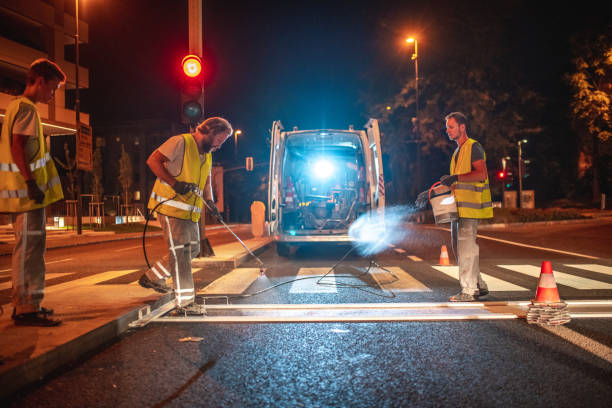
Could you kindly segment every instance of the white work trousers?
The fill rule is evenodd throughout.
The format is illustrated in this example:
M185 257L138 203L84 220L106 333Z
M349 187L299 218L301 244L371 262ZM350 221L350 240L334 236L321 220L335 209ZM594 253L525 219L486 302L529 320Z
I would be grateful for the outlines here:
M199 255L200 249L199 225L190 220L186 220L170 217L160 214L159 219L163 232L165 241L169 249L169 253L167 269L170 273L173 279L173 285L175 292L176 306L183 307L193 303L195 298L195 293L191 265L191 260Z
M477 232L479 221L478 219L464 218L460 218L451 223L451 238L454 251L458 259L459 273L459 279L462 293L466 293L472 295L478 295L479 288L484 289L488 287L481 276L479 268L479 248L476 242Z
M41 208L26 212L10 214L15 236L15 245L12 256L12 301L17 314L35 312L39 310L44 295L45 281L45 262L44 258L46 247L45 208Z

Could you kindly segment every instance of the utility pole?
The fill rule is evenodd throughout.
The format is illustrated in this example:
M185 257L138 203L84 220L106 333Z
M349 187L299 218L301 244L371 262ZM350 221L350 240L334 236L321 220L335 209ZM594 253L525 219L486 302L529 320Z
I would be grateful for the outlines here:
M81 130L80 123L80 102L79 79L79 44L80 40L79 35L79 8L78 10L79 0L75 0L75 111L76 133L76 142L75 155L78 155L78 148ZM77 234L82 235L82 205L81 201L82 183L82 170L79 169L77 164L76 170L77 174L77 195L76 199Z

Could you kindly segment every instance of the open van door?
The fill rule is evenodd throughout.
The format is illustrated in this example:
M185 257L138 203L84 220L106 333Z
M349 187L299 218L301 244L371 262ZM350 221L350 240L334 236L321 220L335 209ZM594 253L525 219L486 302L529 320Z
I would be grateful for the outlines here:
M268 216L270 232L270 236L274 237L274 236L278 235L279 223L279 206L281 202L281 196L280 185L281 181L280 177L280 173L282 162L281 152L280 145L281 132L283 127L280 121L274 121L271 132L271 147L269 173L268 194Z
M368 142L370 157L373 163L373 167L371 170L374 185L371 189L374 197L371 197L372 209L378 208L379 212L383 213L385 206L385 193L383 169L382 158L382 154L380 142L380 135L378 121L375 119L370 119L365 126Z

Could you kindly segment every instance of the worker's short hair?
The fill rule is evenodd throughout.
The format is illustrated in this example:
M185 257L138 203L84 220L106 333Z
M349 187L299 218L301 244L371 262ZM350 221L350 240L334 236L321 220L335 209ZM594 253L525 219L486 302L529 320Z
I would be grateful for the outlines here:
M455 119L458 125L465 125L466 131L467 133L468 125L467 116L460 112L453 112L446 115L445 120L446 121L447 121L451 118Z
M66 75L57 64L45 58L40 58L42 59L38 59L31 64L27 74L27 84L30 85L34 83L37 78L41 77L47 82L55 79L59 80L62 85L66 82Z
M197 131L203 134L215 135L222 132L229 132L229 136L233 133L233 129L230 123L226 119L219 117L212 117L205 120L197 126Z

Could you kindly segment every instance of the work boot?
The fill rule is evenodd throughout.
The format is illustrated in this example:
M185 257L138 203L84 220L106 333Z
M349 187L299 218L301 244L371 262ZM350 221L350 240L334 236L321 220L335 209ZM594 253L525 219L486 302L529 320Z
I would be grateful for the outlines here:
M47 311L50 309L42 309L36 312L16 314L16 310L13 308L13 313L11 317L14 321L14 324L18 326L28 326L51 327L60 325L62 321L59 319L52 319Z
M489 294L489 291L487 287L486 286L482 287L478 283L478 291L479 289L478 297L480 297L485 296Z
M478 300L476 295L474 295L462 292L450 297L449 300L452 302L470 302Z
M154 281L150 279L144 273L138 281L139 285L143 287L148 289L152 289L160 293L168 293L173 289L166 285L165 280L161 279Z
M175 309L168 313L168 315L173 317L194 316L198 316L205 315L206 313L204 305L192 303L185 306L177 306Z

